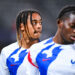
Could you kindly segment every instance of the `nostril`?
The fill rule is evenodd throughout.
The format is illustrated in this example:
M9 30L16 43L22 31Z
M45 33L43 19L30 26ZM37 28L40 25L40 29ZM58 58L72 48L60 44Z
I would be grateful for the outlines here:
M75 29L72 31L75 32Z

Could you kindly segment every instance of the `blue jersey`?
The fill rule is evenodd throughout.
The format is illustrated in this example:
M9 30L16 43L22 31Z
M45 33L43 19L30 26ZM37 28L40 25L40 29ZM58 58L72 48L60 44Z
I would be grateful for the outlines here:
M27 58L28 58L28 54L27 56L28 52L28 50L24 48L20 47L19 46L17 42L14 43L3 48L0 56L0 75L38 75L39 71L38 73L38 69L31 64L29 62Z
M75 75L75 44L64 45L58 44L53 42L53 38L48 38L50 39L47 39L39 43L35 44L29 49L30 51L28 54L28 58L29 56L28 60L30 59L33 61L29 63L32 63L33 62L38 68L40 72L40 75Z

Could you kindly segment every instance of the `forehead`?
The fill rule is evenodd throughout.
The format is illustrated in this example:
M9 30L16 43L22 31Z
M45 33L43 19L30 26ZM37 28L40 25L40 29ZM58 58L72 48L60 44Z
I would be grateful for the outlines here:
M65 20L65 22L71 23L75 23L75 14L70 14L69 17L68 16Z
M70 21L75 21L75 14L70 14Z
M37 20L41 19L41 16L37 13L33 13L32 15L32 19L39 19Z

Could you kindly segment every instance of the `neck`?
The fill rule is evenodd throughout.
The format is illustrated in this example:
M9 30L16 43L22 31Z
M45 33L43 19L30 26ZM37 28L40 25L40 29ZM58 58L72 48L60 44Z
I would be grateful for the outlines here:
M39 40L38 39L32 40L26 40L22 39L21 43L22 47L26 49L30 48L30 46L36 43L38 43Z
M54 42L60 44L64 44L64 42L61 35L60 34L58 30L57 32L53 39Z

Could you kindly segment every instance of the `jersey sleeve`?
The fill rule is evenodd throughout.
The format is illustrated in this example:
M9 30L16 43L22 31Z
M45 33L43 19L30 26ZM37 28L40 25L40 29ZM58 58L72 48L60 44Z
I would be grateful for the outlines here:
M0 55L0 75L9 75L8 67L7 67L6 63L6 59L4 51L4 49L3 49Z

